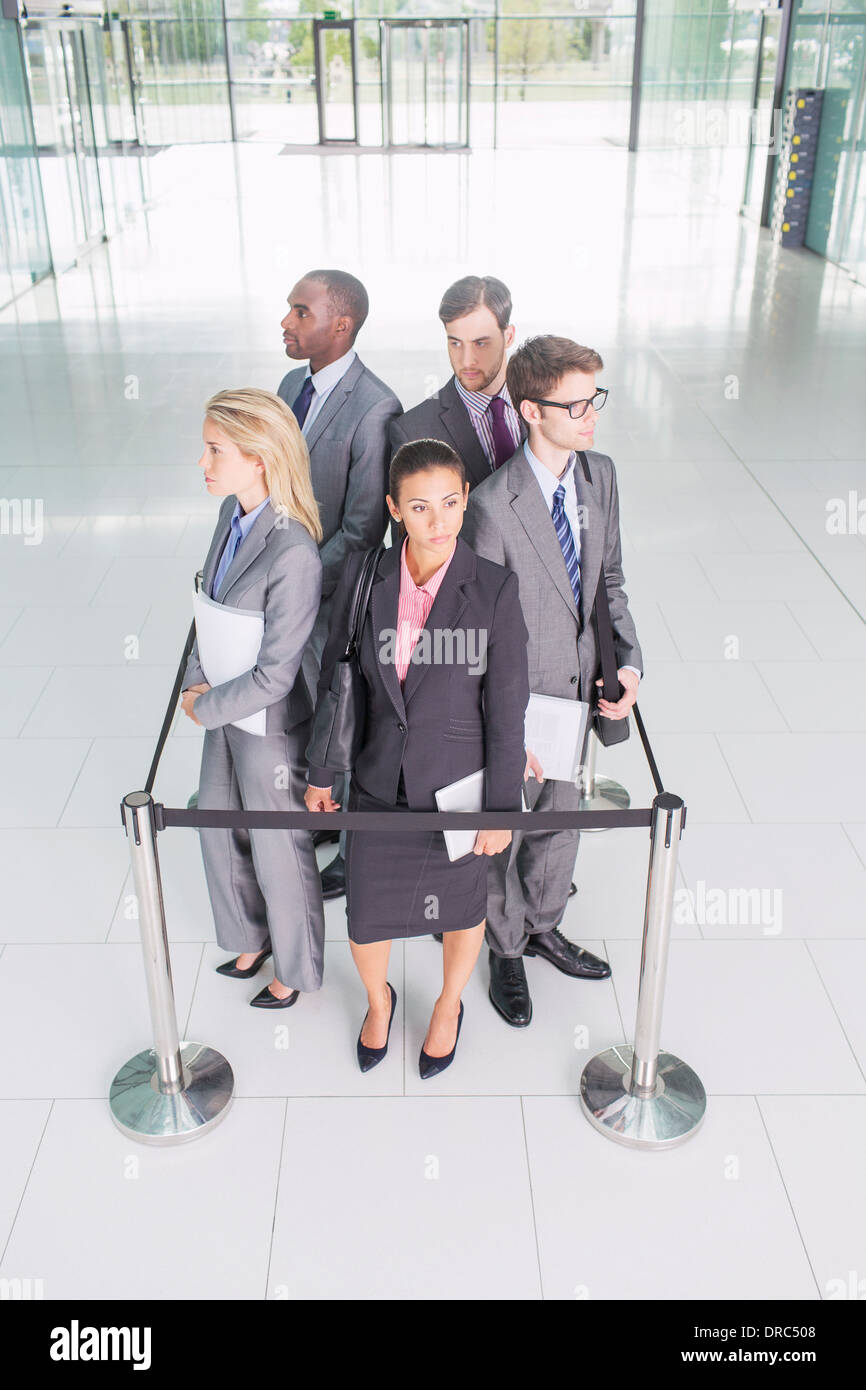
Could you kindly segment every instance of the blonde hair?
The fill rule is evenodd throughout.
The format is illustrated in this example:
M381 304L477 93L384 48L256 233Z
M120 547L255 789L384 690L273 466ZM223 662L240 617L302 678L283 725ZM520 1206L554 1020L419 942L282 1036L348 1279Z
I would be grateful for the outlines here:
M242 452L263 462L265 481L274 510L299 521L320 545L323 538L323 531L312 486L308 449L294 413L282 399L270 392L256 388L238 388L218 392L207 401L204 415L227 436Z

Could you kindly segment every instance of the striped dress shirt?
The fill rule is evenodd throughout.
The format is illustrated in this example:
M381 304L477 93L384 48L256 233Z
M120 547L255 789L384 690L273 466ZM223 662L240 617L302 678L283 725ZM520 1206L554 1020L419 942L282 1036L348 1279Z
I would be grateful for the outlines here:
M409 537L405 537L401 552L395 664L401 687L405 679L412 652L425 625L437 593L456 549L456 537L450 554L447 559L425 584L417 586L412 577L406 561L406 548Z
M492 418L489 412L491 397L481 392L466 391L455 374L454 383L458 394L465 405L477 437L489 464L493 469L495 462L495 453ZM505 420L513 441L515 451L521 445L521 435L518 414L512 403L506 385L497 393L506 404Z

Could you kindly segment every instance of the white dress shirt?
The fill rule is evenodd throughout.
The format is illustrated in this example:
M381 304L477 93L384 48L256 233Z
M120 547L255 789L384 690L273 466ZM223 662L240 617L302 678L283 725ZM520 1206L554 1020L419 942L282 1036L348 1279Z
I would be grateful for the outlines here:
M306 437L312 424L328 396L349 369L356 357L355 349L351 348L348 352L316 373L311 373L308 363L304 380L311 376L314 392L301 432Z

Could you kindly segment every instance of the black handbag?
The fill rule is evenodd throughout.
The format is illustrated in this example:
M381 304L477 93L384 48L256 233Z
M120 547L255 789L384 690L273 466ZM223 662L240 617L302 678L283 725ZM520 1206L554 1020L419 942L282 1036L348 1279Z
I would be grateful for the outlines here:
M348 642L344 654L336 661L329 688L317 703L311 735L305 756L310 766L345 772L352 770L363 735L366 713L365 681L359 666L358 651L368 606L371 587L384 546L380 544L366 552L360 568L350 609Z
M595 627L600 660L602 681L601 693L606 700L614 702L620 699L625 691L618 677L617 666L604 567L602 563L591 616ZM605 717L598 710L599 687L593 685L590 701L591 709L592 727L602 745L607 747L627 741L630 734L630 723L628 718L617 720ZM591 484L592 480L585 453L579 452L579 457L586 480Z

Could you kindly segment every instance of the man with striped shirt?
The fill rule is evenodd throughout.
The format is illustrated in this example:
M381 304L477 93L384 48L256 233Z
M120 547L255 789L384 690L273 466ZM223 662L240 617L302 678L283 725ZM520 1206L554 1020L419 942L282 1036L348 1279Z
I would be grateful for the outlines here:
M462 458L471 490L503 464L527 436L523 419L513 407L506 383L507 350L514 341L515 329L511 322L511 295L504 283L493 277L466 276L446 290L439 307L439 317L445 327L449 357L454 375L438 392L392 422L390 432L392 455L403 443L431 437L449 444Z

